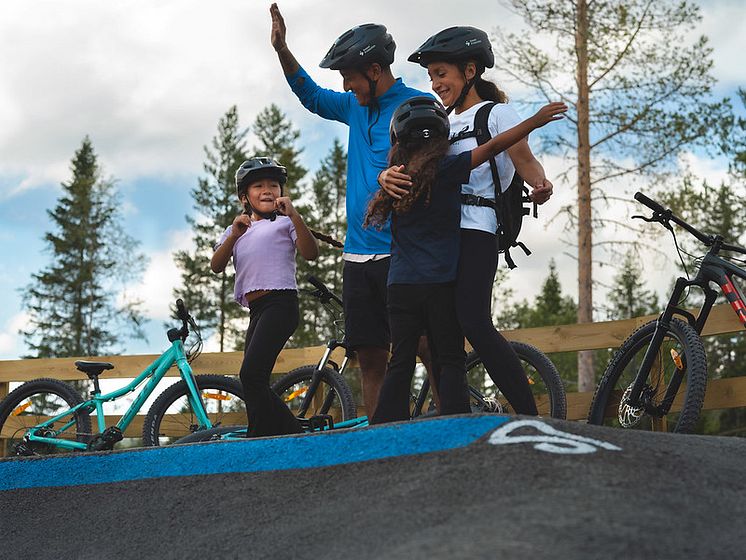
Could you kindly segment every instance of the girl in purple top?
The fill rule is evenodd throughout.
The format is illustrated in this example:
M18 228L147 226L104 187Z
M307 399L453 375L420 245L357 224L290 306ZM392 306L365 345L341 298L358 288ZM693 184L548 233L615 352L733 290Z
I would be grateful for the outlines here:
M269 383L270 375L280 351L298 326L299 316L295 270L295 249L307 260L315 260L319 254L316 240L287 196L282 196L287 177L287 169L268 157L255 157L243 163L236 172L236 187L238 197L245 209L226 230L217 244L211 262L211 269L216 273L222 272L232 257L236 273L234 294L236 301L250 310L250 322L246 336L244 355L240 373L248 419L249 437L267 436L302 432L301 425L286 405L272 390Z

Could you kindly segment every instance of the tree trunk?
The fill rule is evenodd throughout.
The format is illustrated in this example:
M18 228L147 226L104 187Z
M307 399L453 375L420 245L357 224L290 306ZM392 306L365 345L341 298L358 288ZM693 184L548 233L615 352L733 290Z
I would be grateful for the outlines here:
M576 77L578 92L576 105L578 124L578 295L578 323L593 322L592 279L592 232L591 209L590 164L588 62L588 16L586 0L576 0L577 22L575 35L576 51L578 60ZM578 352L578 391L589 391L593 389L594 383L593 352L589 351Z

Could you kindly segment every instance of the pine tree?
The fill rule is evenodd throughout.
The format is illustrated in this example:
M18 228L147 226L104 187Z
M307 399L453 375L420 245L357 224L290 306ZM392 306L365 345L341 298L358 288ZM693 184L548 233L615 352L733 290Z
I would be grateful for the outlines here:
M300 131L295 129L284 113L275 104L271 104L257 115L252 130L260 143L253 148L256 156L269 156L279 161L288 170L288 181L284 190L285 195L294 198L307 171L299 162L299 157L303 150L296 147L296 143L300 136Z
M298 205L298 209L309 227L326 234L337 240L343 240L346 229L346 217L345 204L347 155L341 143L335 138L333 145L328 154L321 162L321 166L314 176L310 189L303 189L302 197L305 203ZM309 297L300 297L301 324L293 337L293 345L299 347L322 344L336 333L330 317L317 300ZM299 257L297 261L298 282L302 286L307 276L311 274L321 280L335 293L341 297L342 279L342 250L320 241L320 254L317 260L309 263Z
M515 329L568 324L574 323L577 312L577 305L570 296L563 295L555 261L551 259L549 267L549 274L542 284L540 292L532 303L526 300L514 305L506 307L504 312L500 315L498 323L505 328L511 328ZM550 358L557 368L568 390L576 386L577 374L576 366L577 362L577 352L551 353Z
M640 257L631 249L625 256L621 269L614 279L613 286L607 297L609 303L607 311L608 320L616 320L627 319L652 314L659 310L658 298L655 293L644 288L645 282L640 279L643 278L642 269L638 264Z
M246 315L234 300L234 285L235 273L231 266L218 275L211 272L210 265L214 246L224 231L241 211L236 194L235 183L235 171L246 158L244 139L248 131L240 129L237 106L232 106L219 121L217 133L209 146L204 147L206 160L203 166L206 176L199 178L197 186L191 191L195 216L186 216L187 222L192 226L194 250L178 251L173 258L181 270L182 286L175 290L174 295L183 299L205 335L213 332L217 335L220 352L242 347L242 327L238 320Z
M496 46L499 68L535 91L541 99L562 99L573 105L575 110L567 119L572 133L548 137L550 147L576 160L578 202L566 208L568 217L578 230L578 322L593 322L593 231L610 224L598 206L611 200L622 200L606 186L611 180L643 174L656 177L675 169L680 151L695 146L708 147L718 145L712 139L730 116L730 103L712 99L712 51L705 37L689 40L690 30L701 21L699 8L689 1L611 0L599 3L586 0L509 0L509 5L529 26L530 32L501 37ZM578 365L579 385L583 391L593 389L593 365L591 352L580 352ZM537 45L536 37L541 37L549 46L545 49ZM627 229L627 222L616 225Z
M726 143L725 149L726 153L732 154L733 160L731 168L734 176L742 181L746 181L746 118L742 117L734 118L732 139ZM746 108L746 89L738 89L738 95L745 110Z
M104 355L117 351L122 332L133 338L143 338L142 324L143 318L137 301L129 301L118 307L115 300L127 282L135 279L141 274L146 261L143 255L136 253L138 243L123 230L118 197L113 180L103 178L91 141L86 136L71 162L72 180L62 184L62 194L53 210L47 212L54 230L45 234L45 240L51 255L51 265L33 276L23 295L23 304L30 316L28 329L20 331L34 358Z

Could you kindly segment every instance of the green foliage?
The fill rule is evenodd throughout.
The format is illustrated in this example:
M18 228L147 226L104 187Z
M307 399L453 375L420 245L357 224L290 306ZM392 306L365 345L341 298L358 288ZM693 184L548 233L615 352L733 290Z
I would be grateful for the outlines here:
M33 357L97 356L119 351L116 346L124 329L130 337L142 338L142 317L137 300L118 305L116 299L126 282L136 279L142 272L145 262L144 256L136 253L137 243L122 229L119 199L112 180L103 178L91 141L86 136L71 162L72 180L62 184L62 194L53 210L47 212L54 229L44 235L51 258L51 264L33 276L23 295L23 304L30 317L27 329L20 331Z
M527 328L554 325L572 324L576 322L577 312L577 305L570 296L563 295L561 286L557 272L555 260L551 260L549 266L549 274L542 284L540 292L532 302L524 300L511 306L503 306L504 311L498 316L497 323L503 328ZM573 390L577 385L577 352L572 352L553 353L549 356L559 371L567 390Z
M182 286L174 290L174 297L182 297L206 336L213 332L217 332L220 351L225 351L241 345L241 327L233 323L245 315L234 299L234 283L235 273L231 266L219 274L214 274L210 268L213 247L241 210L235 191L235 171L246 158L244 139L248 131L240 129L237 107L232 106L219 121L218 130L209 147L204 148L206 159L202 166L207 176L199 178L197 186L191 190L195 215L185 217L192 228L193 250L176 251L174 259L181 272Z
M527 328L556 325L572 324L576 322L577 305L571 297L563 294L554 260L550 260L548 275L542 284L540 292L532 302L526 300L512 305L502 304L503 311L498 317L497 322L504 328ZM625 259L621 269L617 275L608 296L608 304L606 311L609 320L617 320L655 313L658 309L658 300L656 294L645 288L637 258L630 252ZM568 391L577 390L577 352L550 353L550 358L558 369ZM596 366L595 378L598 380L612 356L612 350L601 349L593 352Z
M254 148L254 155L272 157L278 160L288 169L288 180L285 190L285 195L294 198L301 187L300 183L308 172L299 162L299 157L303 150L295 146L300 136L300 131L295 128L278 106L272 104L257 115L252 130L260 143Z
M713 100L712 49L703 35L690 40L691 31L701 20L699 9L693 2L673 0L654 2L647 0L610 0L599 2L588 2L588 92L590 119L590 145L595 156L592 169L595 182L631 173L661 171L676 164L676 155L686 147L697 145L707 149L713 144L711 135L730 114L728 100ZM580 92L575 78L578 62L578 46L575 35L579 16L575 4L559 0L511 0L509 4L529 26L531 33L500 35L496 52L501 70L534 89L542 100L560 98L575 105L584 92ZM553 146L567 153L576 153L578 146L571 136L555 138ZM552 47L547 49L537 46L536 36L551 38ZM570 117L571 127L581 126Z
M508 0L508 4L527 24L528 32L499 34L495 42L496 64L500 71L533 91L537 102L560 99L572 106L564 126L553 125L542 132L543 148L575 160L584 148L590 150L590 180L593 211L591 224L579 224L577 204L568 204L563 210L570 229L591 227L595 231L639 232L641 224L614 220L606 209L621 202L632 206L631 198L620 193L614 181L623 178L633 183L641 176L663 181L679 170L679 153L696 147L713 154L730 142L726 137L732 129L733 116L730 100L715 98L712 49L706 37L692 34L702 20L699 7L692 1L611 0L587 2L587 91L582 91L578 74L582 40L579 35L582 23L578 3L561 0ZM612 242L594 246L594 259L619 261L618 243ZM564 180L575 180L576 166L567 166ZM577 115L587 106L588 119L578 120ZM584 268L592 266L583 259L578 266Z
M314 177L309 189L303 189L303 204L296 205L309 228L322 232L338 240L343 240L347 226L345 206L347 155L341 143L335 138L333 145ZM301 324L293 337L293 345L299 347L319 345L337 334L331 318L318 301L309 297L300 297ZM320 255L317 260L310 263L298 256L297 261L297 272L299 287L307 287L305 278L311 273L323 282L335 293L341 297L342 285L342 250L319 240Z
M746 118L740 117L734 119L732 133L732 140L726 143L726 149L733 155L733 160L731 168L735 176L742 181L746 181ZM739 89L737 92L744 110L746 110L746 89Z
M658 296L652 291L645 289L645 283L640 279L644 277L642 269L639 265L640 257L634 250L629 250L625 256L622 266L614 280L612 288L607 296L607 316L609 320L622 320L656 313L659 309Z

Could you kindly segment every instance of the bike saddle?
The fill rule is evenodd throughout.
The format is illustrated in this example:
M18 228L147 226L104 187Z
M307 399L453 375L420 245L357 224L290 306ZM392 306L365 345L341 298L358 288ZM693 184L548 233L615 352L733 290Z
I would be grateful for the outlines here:
M87 374L89 378L92 378L100 375L105 370L109 370L114 368L113 364L106 362L96 362L81 360L74 362L78 370Z

